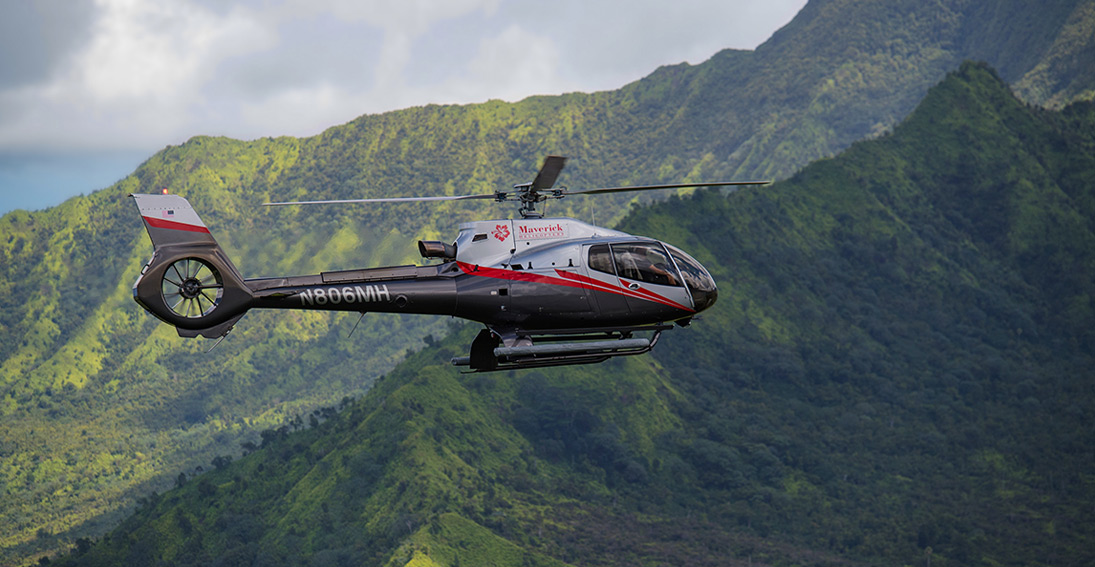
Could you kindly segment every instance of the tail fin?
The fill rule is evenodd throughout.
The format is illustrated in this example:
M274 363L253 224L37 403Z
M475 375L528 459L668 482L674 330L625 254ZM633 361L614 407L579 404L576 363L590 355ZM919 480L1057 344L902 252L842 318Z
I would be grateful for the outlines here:
M225 336L251 305L252 294L240 275L186 199L176 195L133 194L134 198L154 247L153 255L134 284L133 292L135 301L158 318L176 327L180 336L214 338Z
M216 246L216 242L205 225L186 199L180 196L167 194L157 195L134 194L132 195L139 209L146 228L155 248L182 244L193 245L198 244Z

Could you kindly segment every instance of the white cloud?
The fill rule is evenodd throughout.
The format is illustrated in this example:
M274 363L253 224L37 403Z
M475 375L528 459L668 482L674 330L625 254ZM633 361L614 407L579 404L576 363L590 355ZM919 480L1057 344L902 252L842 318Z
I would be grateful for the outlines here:
M55 15L61 0L44 0L33 11L18 3L0 5L0 30L8 33L4 46L36 42L24 61L20 52L5 52L0 67L14 73L0 81L0 154L146 149L149 155L160 148L202 134L248 138L283 135L308 136L361 115L429 103L468 103L500 98L512 101L536 94L612 89L651 73L658 65L702 61L725 47L752 48L790 19L806 0L678 0L670 5L661 0L635 0L624 5L610 0L559 0L549 4L522 0L79 0L63 18ZM7 16L34 20L22 25L3 19Z
M396 31L401 34L412 37L422 35L439 22L452 19L470 13L492 14L497 10L500 0L401 0L397 1L375 0L370 1L350 0L290 0L284 5L297 15L304 13L330 13L345 21L361 22L389 31Z
M239 137L286 134L307 135L364 114L431 102L465 103L497 98L516 100L530 95L613 88L651 72L658 65L688 60L699 62L743 35L763 26L765 35L788 18L803 0L780 0L762 5L745 1L681 0L668 7L661 1L636 0L623 8L615 1L563 0L550 4L517 0L280 0L222 3L205 0L96 0L85 45L41 83L0 91L0 148L39 147L160 147L199 134L221 134ZM756 24L774 16L774 23Z
M500 0L403 0L399 1L311 0L286 0L278 19L288 21L313 18L322 14L329 14L343 22L360 23L363 32L374 31L381 36L381 46L372 63L373 90L377 93L406 89L409 81L406 74L416 44L437 27L449 21L473 15L488 17L496 12Z
M360 95L329 83L322 83L308 87L284 89L256 101L238 107L239 117L238 131L243 133L241 137L248 138L283 135L313 135L326 128L348 120L346 109L363 105ZM275 116L278 127L276 131L269 127Z
M478 52L474 58L468 62L468 80L463 87L478 84L488 84L493 86L494 92L490 97L512 100L532 94L539 88L547 88L558 93L578 86L570 85L559 76L561 55L556 43L550 38L526 29L518 24L511 24L497 36L480 40Z
M172 139L194 119L194 113L206 102L203 93L212 79L217 59L243 54L268 47L273 37L240 10L219 16L193 4L131 0L100 0L91 27L90 41L82 51L67 59L47 82L2 93L0 104L21 111L7 115L0 127L0 147L60 145L67 148L89 146L97 148L151 143L155 140Z
M65 83L79 87L80 96L90 97L93 102L108 104L149 100L154 103L167 99L191 98L201 87L200 76L211 55L229 39L242 31L248 33L249 23L221 20L191 5L167 3L145 3L132 0L103 0L99 5L101 12L94 30L94 38L84 53L77 58Z

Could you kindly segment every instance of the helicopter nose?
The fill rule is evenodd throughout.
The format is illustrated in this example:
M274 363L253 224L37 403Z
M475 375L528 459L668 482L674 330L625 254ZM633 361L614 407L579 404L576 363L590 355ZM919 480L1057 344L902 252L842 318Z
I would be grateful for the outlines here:
M718 295L718 289L713 287L709 290L697 291L693 291L693 299L695 311L698 313L708 308L716 302Z

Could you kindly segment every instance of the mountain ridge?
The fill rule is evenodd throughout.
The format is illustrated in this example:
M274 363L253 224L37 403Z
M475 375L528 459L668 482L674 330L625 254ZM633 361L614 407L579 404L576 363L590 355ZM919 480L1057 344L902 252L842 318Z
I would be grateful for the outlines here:
M461 352L476 330L471 324L410 357L341 414L305 432L267 436L256 454L185 482L180 489L151 500L111 536L67 559L70 565L146 562L184 565L223 562L420 565L494 562L500 565L629 565L651 560L702 565L915 563L930 555L934 564L1064 564L1089 562L1095 528L1082 512L1095 495L1086 473L1092 465L1091 351L1053 318L1046 298L1056 292L1036 267L1027 267L1021 253L997 249L998 223L971 223L962 213L983 190L960 175L974 166L986 188L1012 180L1016 198L1047 214L1090 205L1095 158L1085 151L1095 122L1095 104L1084 102L1055 113L1019 104L991 68L968 63L931 90L922 105L890 135L858 144L767 189L700 193L633 210L621 228L666 239L695 253L719 279L724 297L691 328L671 331L651 356L616 360L598 366L463 376L444 363ZM1095 249L1095 230L1087 223L1078 248ZM1053 234L1022 232L1025 244L1052 242ZM991 132L997 144L969 144L966 135ZM1073 292L1088 294L1092 279L1075 278ZM1008 223L1025 219L989 206ZM1046 189L1024 181L1057 179ZM1059 190L1070 199L1036 198Z
M0 464L3 559L99 533L133 506L139 495L171 487L176 474L240 452L238 443L368 389L372 381L406 355L449 331L443 321L370 315L348 339L353 320L310 314L249 313L224 345L204 356L205 344L184 341L130 304L128 287L152 251L125 194L170 189L191 199L245 275L271 275L414 262L414 238L446 238L459 223L499 212L479 207L264 211L256 203L274 199L489 192L533 175L538 157L552 152L572 155L564 181L574 187L762 175L786 176L811 159L830 155L862 135L881 136L966 53L929 32L921 39L912 29L930 30L934 5L832 2L810 2L802 15L754 52L721 52L705 64L669 66L619 90L463 106L428 106L361 118L308 139L272 138L245 142L202 136L156 154L115 186L46 211L13 213L0 218L0 333L9 340L0 341ZM1083 55L1090 46L1090 2L1060 3L1039 12L1014 1L1006 5L1032 24L1042 58L1031 76L1016 77L1048 102L1087 96L1091 77ZM550 210L612 226L627 213L628 197L600 202L569 200ZM983 20L974 3L956 0L943 3L948 32ZM762 299L735 308L758 317L758 333L787 335L788 327L767 313ZM979 45L1006 47L1009 33L987 34ZM860 91L887 95L865 106ZM1018 76L1028 63L1009 64Z

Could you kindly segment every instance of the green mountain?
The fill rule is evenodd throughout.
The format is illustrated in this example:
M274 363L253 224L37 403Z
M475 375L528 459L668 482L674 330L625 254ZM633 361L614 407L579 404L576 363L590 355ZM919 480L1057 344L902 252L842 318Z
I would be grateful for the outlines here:
M690 329L671 331L653 355L592 366L506 374L462 375L443 362L462 351L476 330L468 325L400 364L359 401L303 432L269 431L255 453L206 474L178 478L179 489L144 500L138 513L96 544L84 540L65 564L262 565L477 565L794 564L1073 565L1095 561L1090 507L1095 498L1091 381L1095 360L1090 325L1095 288L1095 103L1078 103L1058 112L1021 104L990 68L968 63L931 90L913 115L890 134L816 163L769 189L699 193L636 210L621 223L625 229L670 240L696 253L721 282L720 302Z
M986 60L1032 104L1061 105L1071 100L1095 98L1095 72L1090 62L1095 53L1095 2L1066 0L1034 4L1020 0L922 2L898 0L829 0L809 2L795 19L754 52L725 50L700 66L681 65L663 68L635 86L635 106L651 114L643 118L659 126L657 138L637 140L636 154L652 143L658 150L645 169L657 170L660 156L684 153L704 157L707 170L719 176L786 177L812 160L837 153L855 141L883 133L904 118L932 86L964 60ZM658 113L665 105L672 109L671 116Z
M105 533L147 494L171 488L178 475L239 454L241 441L257 441L258 431L276 429L363 392L407 355L450 333L446 320L370 315L354 330L354 318L313 314L252 313L211 353L207 342L184 340L134 307L129 287L152 250L126 194L167 188L189 197L246 276L257 276L415 262L415 239L450 239L460 222L511 213L488 205L288 210L265 210L257 204L269 200L486 192L530 179L541 156L556 152L573 157L562 181L572 187L790 174L813 159L833 154L865 136L879 136L908 114L927 89L966 57L980 57L997 66L1028 102L1053 105L1091 97L1092 2L999 2L990 7L967 0L934 3L813 1L789 24L754 52L726 51L701 64L669 66L617 91L460 106L429 106L362 118L314 137L242 141L201 137L161 151L115 186L46 211L12 213L0 219L0 406L0 563L32 562L38 551L70 546L76 539ZM628 196L570 201L548 210L612 225L625 216ZM773 326L766 295L736 309L757 315L758 333L791 332ZM1060 311L1082 318L1083 298ZM1056 219L1042 219L1023 230L1055 226ZM1076 251L1059 242L1062 258Z

